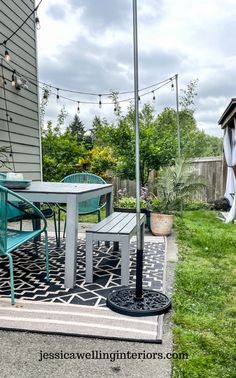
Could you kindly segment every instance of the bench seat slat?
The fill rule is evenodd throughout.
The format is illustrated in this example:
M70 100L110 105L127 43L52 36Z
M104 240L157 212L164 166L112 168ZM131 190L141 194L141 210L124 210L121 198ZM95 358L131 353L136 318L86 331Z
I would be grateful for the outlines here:
M127 235L129 234L135 229L136 225L136 213L127 213L121 212L123 213L116 212L106 218L102 221L95 225L93 227L86 231L87 233L108 234L114 234ZM140 214L140 218L141 222L141 224L144 220L145 215L144 214Z
M87 232L96 232L101 228L108 222L113 221L111 220L116 220L116 223L120 218L122 216L119 216L123 213L114 212L113 213L98 223L96 224L86 231Z
M118 233L123 234L127 234L127 235L131 233L136 227L136 215L135 213L135 217L127 224L125 228L124 228ZM144 214L140 214L140 217L141 225L144 220L145 216ZM116 234L116 230L114 230L115 232Z
M102 227L98 232L109 233L120 233L121 230L137 215L133 213L120 213L123 215L120 218L116 220L116 219L111 222L108 221L107 224Z

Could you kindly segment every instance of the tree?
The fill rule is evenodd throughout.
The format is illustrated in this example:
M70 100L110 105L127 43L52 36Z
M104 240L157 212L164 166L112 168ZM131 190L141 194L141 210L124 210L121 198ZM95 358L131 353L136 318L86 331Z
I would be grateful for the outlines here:
M181 131L181 153L182 157L189 158L208 156L215 156L221 154L222 148L222 142L221 138L214 137L206 134L204 131L200 131L197 127L197 124L193 112L185 109L180 111L179 115ZM176 115L176 111L171 108L165 108L163 112L158 115L157 122L158 145L160 149L160 160L163 165L170 164L174 162L177 156L177 136Z
M110 146L112 149L117 162L115 169L115 173L122 177L133 179L135 178L135 143L134 120L134 106L130 104L127 115L118 117L116 126L113 124L109 125L106 121L100 122L96 124L95 145L104 146ZM155 130L156 124L153 113L153 109L149 104L145 104L140 114L140 177L142 185L146 183L148 179L150 171L159 165L158 155L159 151Z
M67 128L67 131L70 132L73 137L74 137L78 144L82 144L84 141L85 133L85 129L84 125L77 114L74 117L73 121L71 122Z
M46 128L42 131L42 145L43 167L43 177L45 181L59 181L65 176L74 172L76 163L77 163L79 158L85 154L85 149L83 145L78 145L77 141L74 138L70 133L66 132L63 133L59 125L53 126L52 122L49 121Z
M197 92L197 87L199 79L194 79L187 84L187 89L183 90L184 89L181 89L182 95L179 100L181 110L183 110L194 113L195 109L195 104L194 100L198 93Z

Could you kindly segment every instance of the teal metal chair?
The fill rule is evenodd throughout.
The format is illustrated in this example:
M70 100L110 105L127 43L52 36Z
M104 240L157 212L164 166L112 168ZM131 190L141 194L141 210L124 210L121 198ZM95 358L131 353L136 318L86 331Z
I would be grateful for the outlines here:
M27 200L21 196L2 186L0 186L0 256L6 256L9 258L10 272L11 301L12 305L15 303L14 298L14 282L13 259L11 253L23 244L32 239L35 239L39 234L44 233L45 237L45 246L46 268L47 280L49 280L48 238L46 229L47 225L46 219L41 211L35 206ZM38 218L42 221L43 225L40 229L34 230L19 230L8 228L8 220L9 212L8 214L9 205L16 210L23 211L29 218L34 219L34 217ZM36 253L37 255L37 246L35 242Z
M79 211L78 215L81 215L97 213L99 223L101 220L101 208L105 206L106 202L101 205L101 196L99 196L79 203ZM91 173L84 172L82 173L77 173L69 175L64 178L63 178L62 182L69 183L77 183L102 184L106 184L106 181L100 177L96 175ZM58 206L59 209L58 214L58 239L57 237L58 244L56 245L60 246L60 227L61 215L61 211L66 212L66 209L62 207ZM66 226L66 222L65 220L63 235L64 238L65 236Z
M7 216L8 222L20 222L20 228L22 231L22 221L25 220L32 220L33 229L37 229L37 222L39 218L37 218L36 213L33 218L27 212L23 212L25 211L21 205L20 209L17 203L15 207L13 202L13 204L8 204L7 209ZM50 204L45 205L47 206L46 208L42 208L41 211L45 217L47 219L53 217L54 223L55 232L56 240L57 241L58 236L57 231L57 227L56 214L55 212L50 205ZM0 179L4 179L6 178L6 174L2 172L0 172Z

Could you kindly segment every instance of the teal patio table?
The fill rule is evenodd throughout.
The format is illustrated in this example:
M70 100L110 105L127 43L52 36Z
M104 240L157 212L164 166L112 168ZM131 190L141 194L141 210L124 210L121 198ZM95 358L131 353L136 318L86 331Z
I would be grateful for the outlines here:
M65 253L65 273L64 286L67 288L73 288L76 283L76 270L77 252L78 230L78 218L79 202L88 200L98 196L106 195L106 217L112 213L112 184L84 184L49 182L33 181L27 189L15 189L13 190L28 199L30 202L62 203L66 204L67 214L67 227Z

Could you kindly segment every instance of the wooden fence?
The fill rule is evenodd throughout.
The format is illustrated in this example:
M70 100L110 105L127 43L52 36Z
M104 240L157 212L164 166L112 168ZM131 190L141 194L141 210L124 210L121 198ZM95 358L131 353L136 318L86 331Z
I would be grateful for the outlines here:
M198 158L191 160L191 164L199 174L199 175L203 176L208 186L195 195L193 199L197 201L211 202L222 197L224 193L223 182L223 157L207 157L205 158ZM114 176L112 182L114 190L114 195L116 199L119 191L117 190L126 188L128 196L135 196L135 181L127 180L123 180ZM156 173L152 172L148 186L149 192L155 192L154 183Z

